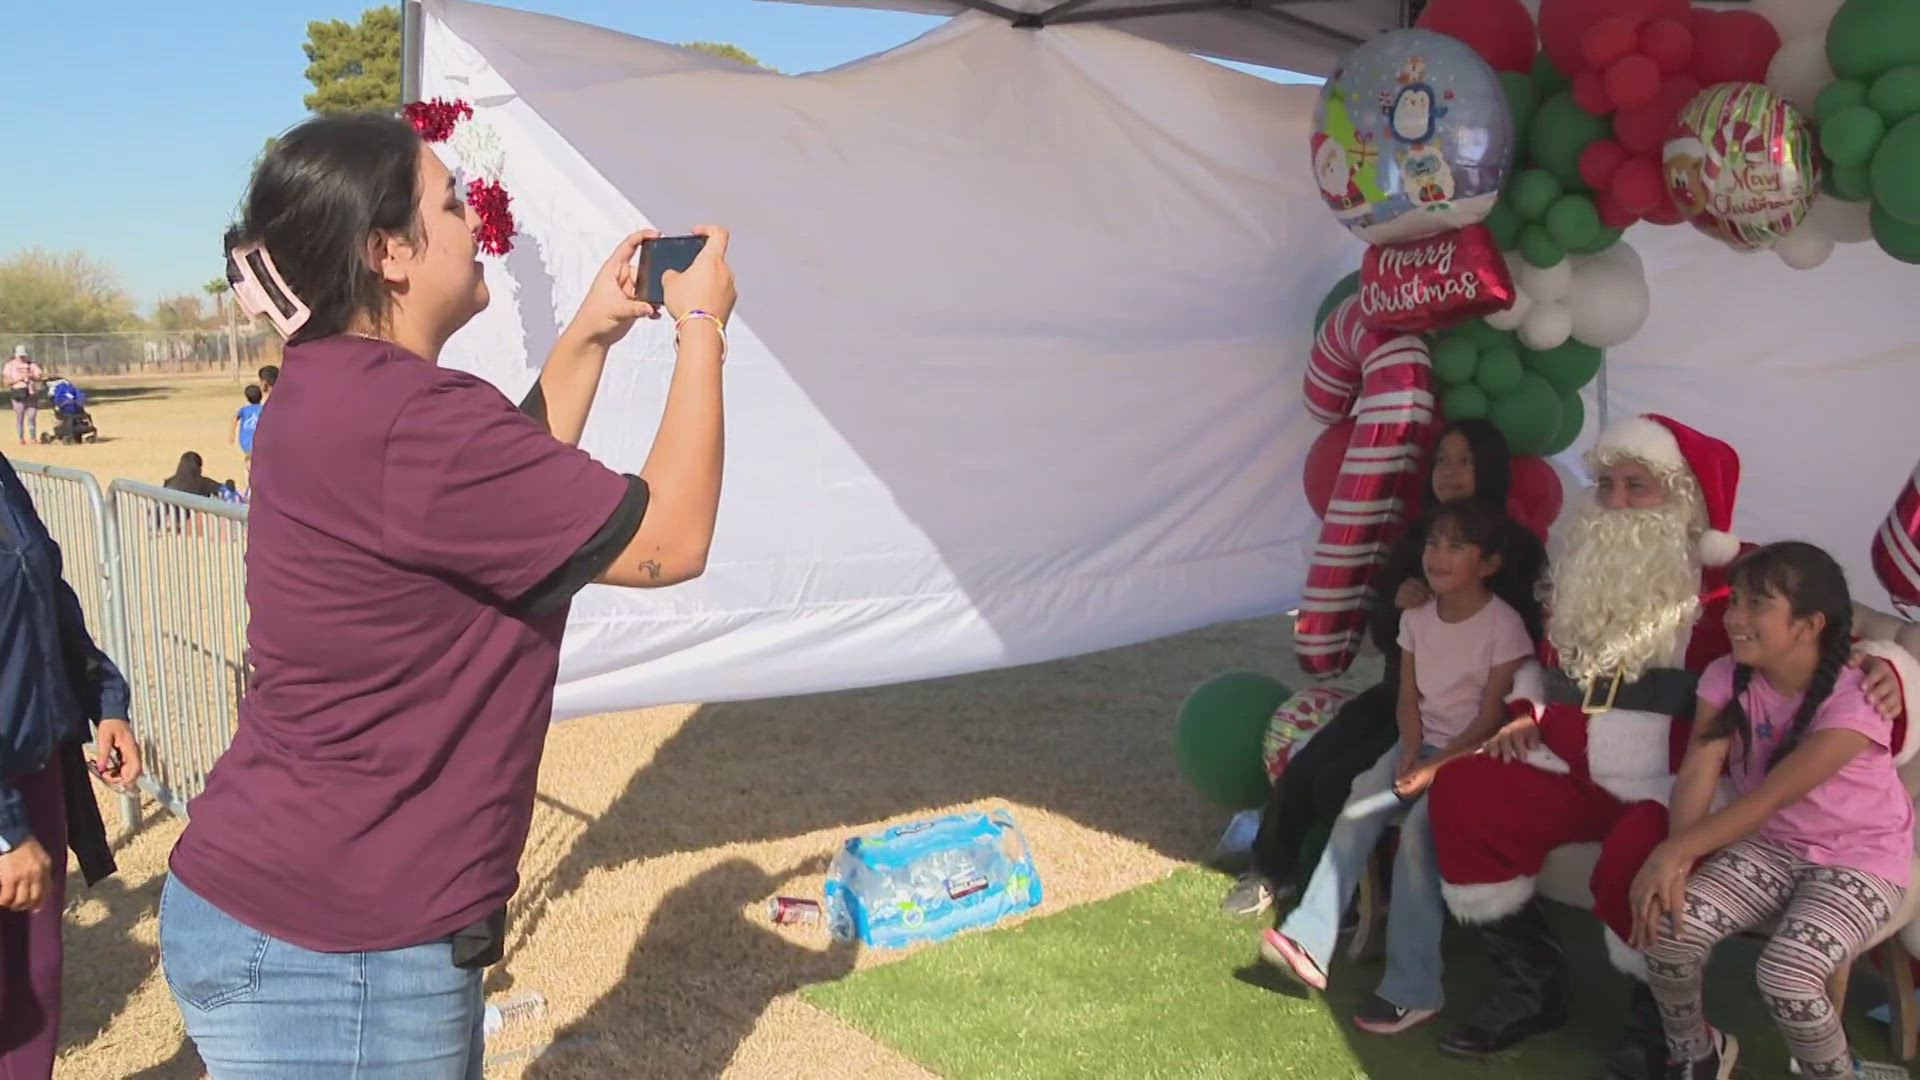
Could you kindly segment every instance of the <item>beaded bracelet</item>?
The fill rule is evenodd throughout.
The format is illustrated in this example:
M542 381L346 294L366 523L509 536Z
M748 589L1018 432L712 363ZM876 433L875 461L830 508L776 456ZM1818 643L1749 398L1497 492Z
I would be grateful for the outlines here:
M725 325L722 319L712 313L699 309L691 309L675 321L676 344L682 328L689 321L700 319L712 322L720 338L722 347L721 356L722 362L726 359L728 348Z

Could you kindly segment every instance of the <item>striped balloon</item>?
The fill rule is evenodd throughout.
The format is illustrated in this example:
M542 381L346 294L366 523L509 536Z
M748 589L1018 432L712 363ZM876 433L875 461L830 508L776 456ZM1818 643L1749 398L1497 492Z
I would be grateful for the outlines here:
M1319 329L1304 378L1304 398L1310 415L1322 425L1332 426L1350 415L1359 392L1361 377L1361 360L1369 350L1367 342L1370 333L1363 321L1360 305L1343 301L1328 316Z
M1356 656L1365 636L1367 588L1419 486L1419 457L1434 424L1431 361L1425 341L1416 336L1360 331L1345 338L1345 320L1359 324L1359 299L1349 297L1329 318L1320 340L1334 347L1315 351L1316 363L1324 355L1332 369L1328 385L1338 385L1341 373L1350 368L1357 372L1356 428L1339 472L1315 550L1295 628L1295 648L1300 667L1309 673L1327 675L1343 672ZM1315 407L1309 374L1309 408Z
M1900 492L1871 545L1871 560L1878 579L1904 613L1911 617L1920 616L1920 466L1918 464Z

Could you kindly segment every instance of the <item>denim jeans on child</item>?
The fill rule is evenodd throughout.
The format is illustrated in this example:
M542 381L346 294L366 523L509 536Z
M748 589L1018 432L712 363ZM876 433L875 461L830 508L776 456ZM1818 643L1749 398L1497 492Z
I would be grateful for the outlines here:
M351 1077L421 1080L480 1080L484 1062L482 970L453 967L451 939L380 952L322 953L293 946L238 922L170 876L163 889L159 932L163 970L191 1037L213 1080L334 1080Z
M1385 1000L1404 1009L1439 1009L1443 1003L1441 941L1446 915L1424 794L1409 803L1390 795L1401 750L1398 743L1353 782L1349 801L1334 825L1321 858L1298 906L1285 919L1278 931L1298 944L1325 972L1329 969L1342 917L1383 831L1398 820L1400 827L1398 850L1393 867L1386 941L1386 971L1377 993ZM1438 753L1437 747L1422 746L1422 761Z

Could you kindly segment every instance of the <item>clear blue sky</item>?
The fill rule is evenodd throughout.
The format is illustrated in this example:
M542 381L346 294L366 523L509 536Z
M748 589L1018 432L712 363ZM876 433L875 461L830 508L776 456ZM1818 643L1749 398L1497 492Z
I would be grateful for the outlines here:
M253 3L206 0L101 0L91 3L0 0L0 77L7 87L0 128L0 257L27 246L87 251L112 267L144 313L158 297L192 291L221 272L217 246L264 140L303 118L305 27L309 20L356 19L372 0L275 0ZM730 0L504 0L513 7L553 14L663 41L729 41L784 72L815 71L898 45L938 24L938 19L907 14Z

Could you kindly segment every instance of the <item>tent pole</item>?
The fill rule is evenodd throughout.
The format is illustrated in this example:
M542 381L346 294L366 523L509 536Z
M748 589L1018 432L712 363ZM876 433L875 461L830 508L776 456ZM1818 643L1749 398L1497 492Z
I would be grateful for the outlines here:
M401 23L401 67L400 106L419 100L422 50L421 31L422 17L420 0L403 0Z

